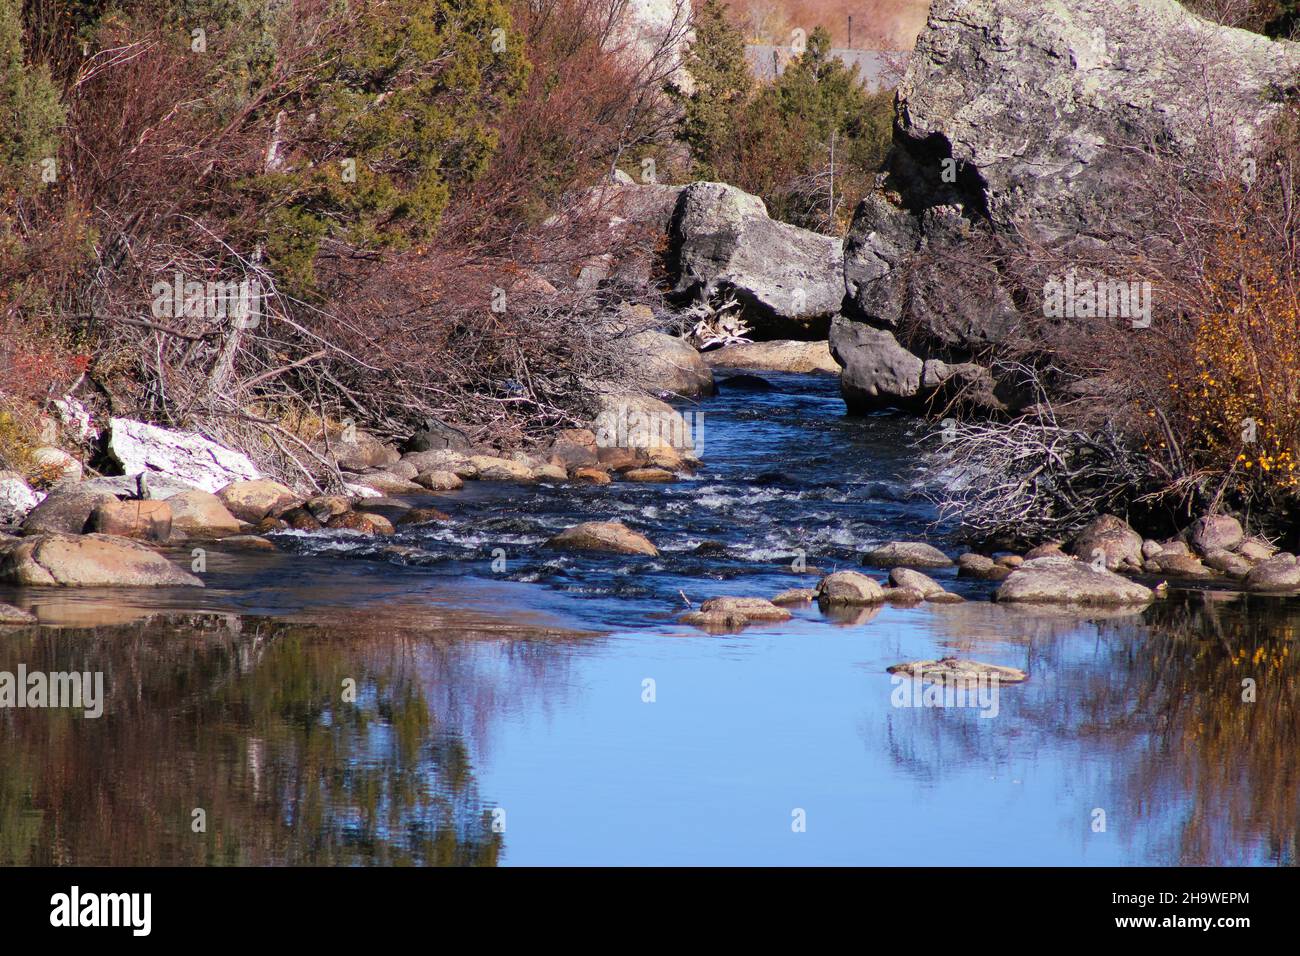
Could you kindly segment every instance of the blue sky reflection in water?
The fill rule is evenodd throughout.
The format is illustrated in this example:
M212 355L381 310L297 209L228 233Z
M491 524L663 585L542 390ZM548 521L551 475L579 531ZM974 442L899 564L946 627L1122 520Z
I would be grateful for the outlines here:
M801 608L793 621L715 637L672 623L684 593L695 602L716 594L766 595L816 581L788 567L801 549L814 569L852 568L870 544L923 537L954 551L920 490L943 478L918 468L914 419L844 420L833 379L771 375L774 391L727 390L703 403L706 470L676 485L548 486L474 485L448 500L453 523L404 531L391 541L282 535L280 556L213 556L206 592L117 595L6 590L1 596L66 626L15 631L0 648L0 671L26 664L105 671L109 702L100 723L51 712L0 712L0 863L835 864L1062 864L1293 863L1300 810L1294 643L1300 611L1295 601L1245 599L1211 591L1179 594L1146 612L1095 619L988 604L989 584L935 574L969 602L826 617ZM996 718L975 709L895 708L888 665L949 654L1026 669L1028 682L1000 688ZM659 544L659 558L567 555L540 546L556 529L594 518L620 518ZM189 826L193 806L207 808L208 832L196 836ZM1256 702L1241 702L1242 677L1257 679ZM357 681L356 703L339 701L343 680ZM494 547L506 549L506 572L491 572ZM806 832L791 830L795 810L806 813Z

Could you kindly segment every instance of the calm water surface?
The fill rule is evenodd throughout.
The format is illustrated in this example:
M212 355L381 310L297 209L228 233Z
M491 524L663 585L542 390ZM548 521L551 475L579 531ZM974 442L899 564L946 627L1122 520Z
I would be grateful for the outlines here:
M1092 618L989 604L990 585L937 574L968 603L826 616L809 607L790 622L714 637L672 622L684 603L719 594L763 595L815 582L818 571L855 566L862 549L887 539L924 537L956 553L922 493L942 478L917 466L915 423L898 417L847 421L832 378L771 375L774 391L727 390L703 403L705 468L697 478L667 486L617 484L603 488L477 484L439 501L455 521L375 543L350 536L281 535L279 555L211 554L203 593L0 590L0 598L35 610L46 626L0 631L0 670L103 671L106 713L95 721L61 710L0 710L0 864L446 864L1290 864L1295 861L1300 782L1295 644L1300 602L1187 591L1140 613ZM948 654L1023 668L1031 679L999 690L996 717L974 708L896 708L888 665ZM660 558L565 555L540 547L558 528L597 518L619 518L657 542ZM1255 680L1255 702L1242 702L1243 678ZM799 555L811 571L790 570Z

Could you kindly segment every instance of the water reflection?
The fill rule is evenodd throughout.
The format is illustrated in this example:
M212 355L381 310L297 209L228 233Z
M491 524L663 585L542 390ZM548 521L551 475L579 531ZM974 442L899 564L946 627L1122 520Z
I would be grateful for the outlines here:
M1058 791L1060 828L1076 832L1080 846L1088 839L1092 808L1105 809L1112 836L1122 844L1120 862L1191 865L1295 864L1300 807L1300 723L1295 645L1300 631L1300 601L1210 592L1183 592L1142 612L1100 616L1086 623L1032 610L1014 612L987 604L962 605L933 615L943 652L985 658L995 645L1020 644L1020 656L1011 660L1031 674L1029 683L1003 689L1000 719L980 720L976 712L953 714L901 711L889 716L883 736L868 743L886 750L895 768L923 784L934 784L958 766L979 766L991 772L1060 754L1067 769Z
M490 712L495 703L462 674L443 672L447 649L426 638L353 626L339 629L217 615L192 615L98 628L10 630L0 642L0 671L103 670L108 700L104 717L91 721L69 710L0 710L0 864L415 864L495 865L503 840L478 792L468 744L454 720L459 706ZM195 809L206 814L205 832L195 832Z
M1300 738L1296 704L1300 602L1209 594L1182 594L1137 614L1076 616L976 602L823 620L812 607L784 625L722 637L645 628L601 638L547 629L532 635L497 623L417 626L409 611L334 612L331 623L160 611L123 624L10 629L0 636L0 670L104 671L107 707L98 721L64 710L0 709L0 864L344 864L495 865L501 862L682 862L1294 864L1300 808ZM891 706L887 664L954 654L1026 669L1029 681L1002 689L998 715ZM800 841L788 838L788 807L809 804L812 825ZM639 699L644 676L656 677L661 701L650 707ZM493 813L505 802L520 826L501 832ZM1106 809L1108 833L1089 831L1092 809ZM195 808L207 815L203 833L192 829Z

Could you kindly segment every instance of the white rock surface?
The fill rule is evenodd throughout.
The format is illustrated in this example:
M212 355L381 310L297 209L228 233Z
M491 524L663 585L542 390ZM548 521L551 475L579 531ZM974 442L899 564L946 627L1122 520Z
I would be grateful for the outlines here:
M233 481L261 479L262 474L246 456L195 433L180 432L129 419L113 418L110 422L109 454L121 465L126 475L135 475L145 471L157 472L195 488L213 493Z
M45 495L30 488L24 479L15 472L0 472L0 523L13 524L21 522L31 510L43 500Z

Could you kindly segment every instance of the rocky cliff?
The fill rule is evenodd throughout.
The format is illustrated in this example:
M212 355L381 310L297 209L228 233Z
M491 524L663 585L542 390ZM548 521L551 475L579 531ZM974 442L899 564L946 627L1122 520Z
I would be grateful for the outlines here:
M860 205L845 244L846 312L831 325L832 350L845 369L844 394L857 409L922 402L959 375L980 404L1003 408L1019 399L985 368L1000 349L1023 342L1025 309L1042 309L992 264L969 252L981 240L1053 250L1068 257L1072 249L1147 241L1140 216L1129 205L1131 183L1152 155L1195 164L1244 162L1265 124L1300 85L1300 46L1209 23L1169 0L935 0L898 93L895 140L879 190Z

